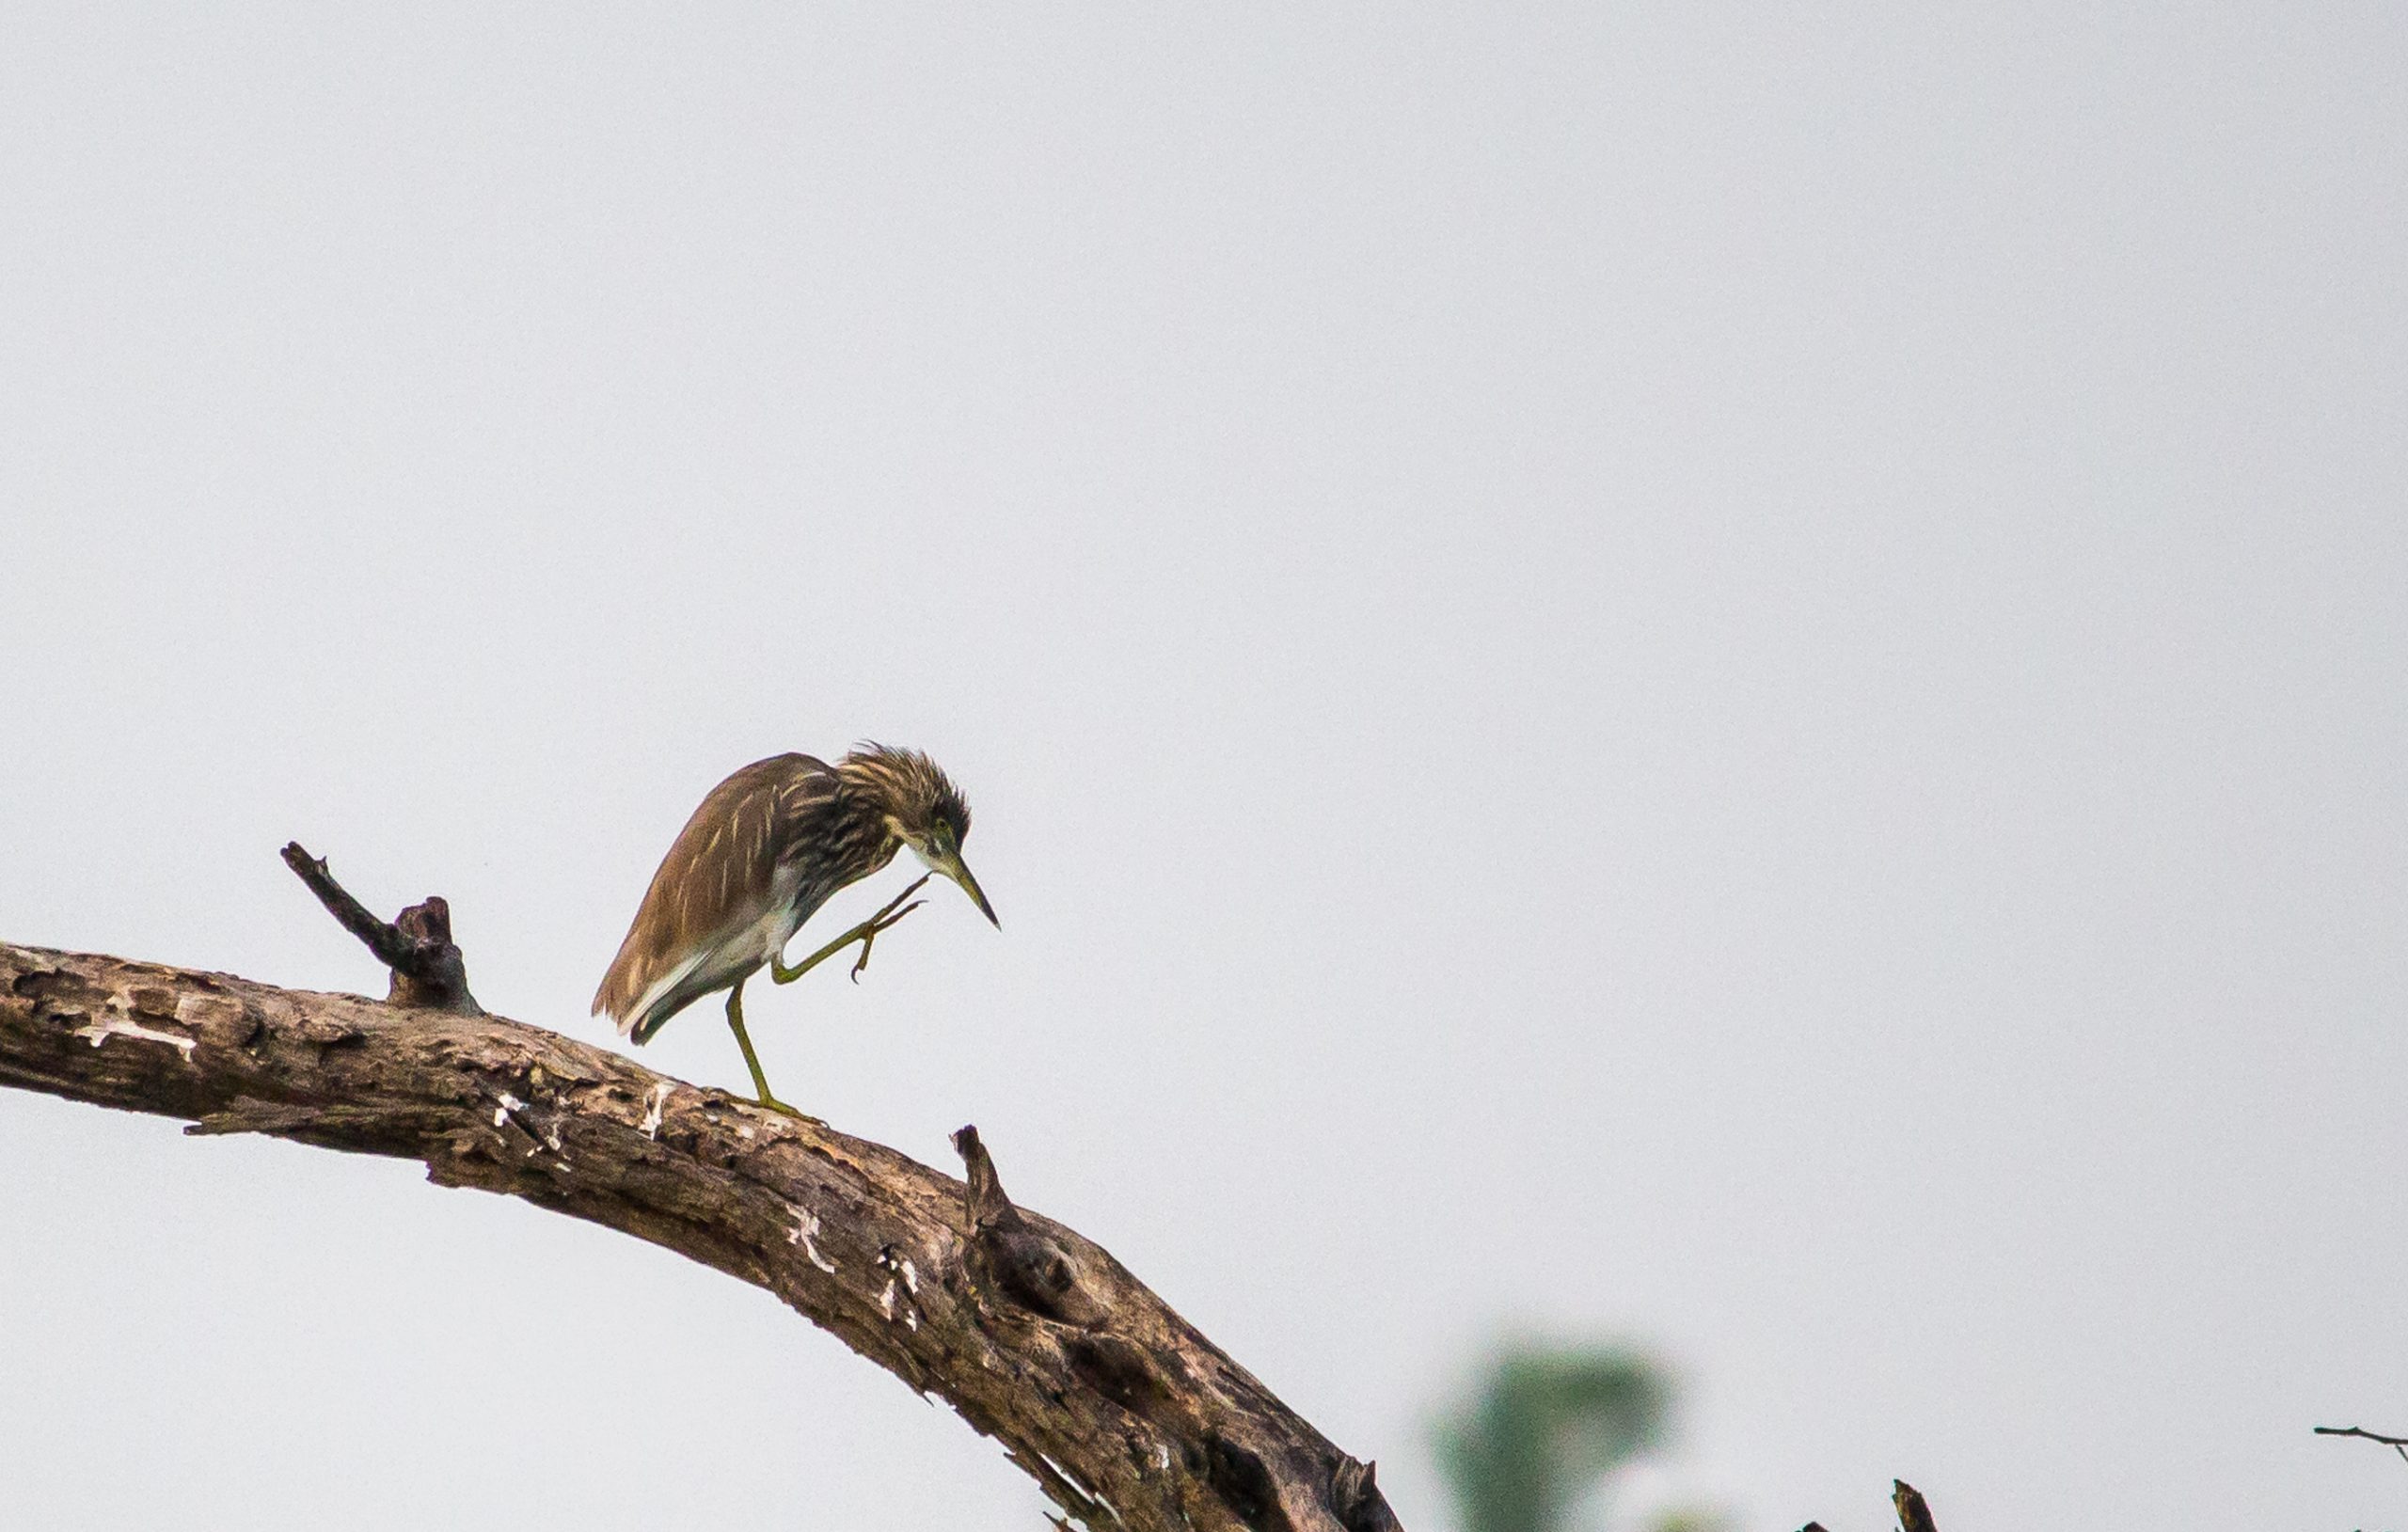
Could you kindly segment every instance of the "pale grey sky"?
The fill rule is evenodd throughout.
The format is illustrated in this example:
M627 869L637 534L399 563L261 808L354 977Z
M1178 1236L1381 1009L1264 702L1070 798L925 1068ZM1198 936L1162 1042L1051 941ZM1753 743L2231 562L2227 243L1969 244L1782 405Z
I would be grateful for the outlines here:
M11 8L0 22L1 935L349 989L382 980L275 859L297 836L383 908L444 892L488 1005L573 1034L654 862L704 789L746 760L877 735L935 751L978 809L968 850L1005 926L944 899L882 946L868 979L761 996L755 1029L789 1098L942 1165L948 1129L978 1122L1015 1194L1096 1237L1384 1478L1414 1532L1450 1525L1423 1437L1434 1400L1501 1326L1645 1340L1688 1381L1675 1487L1733 1508L1749 1532L1881 1526L1893 1473L1929 1491L1947 1529L2382 1527L2408 1523L2408 1466L2311 1424L2408 1428L2408 1223L2384 1172L2405 1157L2408 664L2408 23L2376 7L616 8ZM638 1244L368 1161L0 1096L0 1472L13 1526L1037 1528L1038 1499L988 1444L752 1290ZM668 1028L646 1062L732 1085L742 1065L706 1010Z

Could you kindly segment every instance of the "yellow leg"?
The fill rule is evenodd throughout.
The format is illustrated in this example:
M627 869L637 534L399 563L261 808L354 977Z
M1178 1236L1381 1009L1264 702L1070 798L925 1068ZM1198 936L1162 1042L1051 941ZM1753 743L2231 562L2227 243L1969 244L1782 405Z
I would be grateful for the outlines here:
M755 1086L758 1103L766 1108L800 1118L804 1114L772 1096L744 1023L740 1003L743 981L739 980L730 991L726 1009L727 1017Z
M819 963L858 940L863 950L850 973L856 983L867 964L875 938L925 902L911 899L933 876L926 873L873 915L816 951L796 967L784 967L773 954L769 962L773 982L782 985L793 982Z

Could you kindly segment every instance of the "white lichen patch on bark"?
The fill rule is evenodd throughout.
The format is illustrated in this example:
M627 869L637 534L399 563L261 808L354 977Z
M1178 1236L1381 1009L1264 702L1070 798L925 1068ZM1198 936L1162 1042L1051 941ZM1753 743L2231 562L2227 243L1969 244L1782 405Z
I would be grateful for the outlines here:
M818 1218L802 1208L788 1203L788 1209L796 1218L795 1227L788 1232L788 1243L800 1245L813 1265L828 1274L836 1274L837 1266L822 1255L816 1244L815 1238L820 1226Z
M87 1039L96 1050L111 1036L119 1036L168 1045L179 1049L186 1063L190 1062L198 1039L148 1027L123 1018L106 1017L75 1029L71 1035Z
M655 1087L648 1099L646 1113L642 1125L642 1130L648 1139L657 1141L662 1122L666 1103L674 1088L674 1082L663 1080Z

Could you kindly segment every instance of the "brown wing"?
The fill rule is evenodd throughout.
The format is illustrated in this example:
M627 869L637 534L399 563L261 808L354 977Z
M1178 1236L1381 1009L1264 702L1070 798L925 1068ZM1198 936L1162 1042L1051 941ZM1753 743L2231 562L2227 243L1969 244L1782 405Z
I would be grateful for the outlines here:
M796 828L832 798L838 779L826 764L806 754L785 754L752 764L732 774L706 796L673 844L654 876L632 924L594 997L593 1012L610 1015L626 1032L636 1022L633 1011L650 989L689 956L741 930L767 911L778 860Z

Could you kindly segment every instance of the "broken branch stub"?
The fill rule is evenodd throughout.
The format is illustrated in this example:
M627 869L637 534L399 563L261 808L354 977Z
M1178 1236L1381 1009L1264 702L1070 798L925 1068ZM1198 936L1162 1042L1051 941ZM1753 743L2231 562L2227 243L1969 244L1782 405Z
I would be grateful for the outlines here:
M1085 1327L1100 1323L1107 1312L1099 1294L1082 1287L1080 1268L1064 1248L1025 1219L1004 1192L991 1160L974 1126L964 1126L951 1139L968 1172L964 1214L971 1233L972 1267L987 1289L1023 1309L1067 1325Z
M1936 1526L1924 1497L1910 1486L1900 1480L1893 1480L1893 1505L1899 1523L1900 1532L1936 1532ZM1827 1532L1820 1522L1809 1522L1799 1532Z
M1893 1480L1893 1505L1900 1523L1901 1532L1936 1532L1934 1522L1924 1498L1918 1492L1902 1480Z
M436 894L403 910L394 923L386 923L365 908L332 877L325 863L293 841L283 848L280 857L342 926L364 943L390 971L388 1003L468 1014L483 1014L467 985L464 956L452 939L448 902Z

